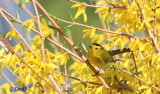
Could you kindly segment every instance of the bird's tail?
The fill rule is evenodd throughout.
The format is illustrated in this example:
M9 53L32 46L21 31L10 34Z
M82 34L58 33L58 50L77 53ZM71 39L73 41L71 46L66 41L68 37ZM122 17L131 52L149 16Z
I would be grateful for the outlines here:
M121 50L119 49L111 51L108 51L111 56L112 56L123 53L127 52L131 52L132 51L128 48L125 48Z

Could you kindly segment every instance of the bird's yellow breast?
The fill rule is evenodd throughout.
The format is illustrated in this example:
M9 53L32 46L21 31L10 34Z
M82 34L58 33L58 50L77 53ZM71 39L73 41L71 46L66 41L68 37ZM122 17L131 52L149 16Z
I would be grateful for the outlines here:
M103 62L99 59L101 58L91 57L87 59L89 60L89 62L96 66L102 67L107 65L107 62Z

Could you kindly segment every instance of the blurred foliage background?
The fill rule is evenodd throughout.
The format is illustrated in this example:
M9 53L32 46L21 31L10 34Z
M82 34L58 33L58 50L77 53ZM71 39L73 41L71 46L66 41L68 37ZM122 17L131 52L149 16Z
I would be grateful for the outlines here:
M69 21L73 22L72 21L72 18L73 20L75 14L77 10L76 8L71 8L71 7L74 3L69 2L66 0L41 0L40 2L48 12L49 13L55 16L56 17ZM84 33L82 31L87 28L77 26L73 25L73 26L66 28L71 24L67 24L62 22L58 22L58 23L60 26L65 32L69 37L71 33L71 35L74 42L74 43L78 45L81 41L82 42L88 47L90 44L90 39L88 38L84 38L86 39L82 38L82 37ZM78 23L86 24L88 25L102 28L101 22L100 21L98 15L94 13L95 9L96 8L93 8L87 7L86 13L88 17L88 21L85 23L84 23L82 14L78 19L76 19L74 20ZM92 0L77 0L80 2L86 2L88 4L93 4Z

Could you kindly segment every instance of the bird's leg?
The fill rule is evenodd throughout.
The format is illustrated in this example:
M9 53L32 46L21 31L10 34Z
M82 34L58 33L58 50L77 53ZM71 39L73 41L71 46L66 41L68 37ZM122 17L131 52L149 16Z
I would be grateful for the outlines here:
M102 67L96 67L96 69L97 73L91 76L95 76L103 74L104 72L102 69Z
M123 61L120 59L115 59L115 61Z

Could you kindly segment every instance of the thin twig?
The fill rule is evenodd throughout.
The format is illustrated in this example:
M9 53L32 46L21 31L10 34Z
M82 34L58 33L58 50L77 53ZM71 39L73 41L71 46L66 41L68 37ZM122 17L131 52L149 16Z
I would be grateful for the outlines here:
M68 90L68 79L69 78L65 77L65 90ZM67 76L68 73L67 72L67 63L65 63L64 66L64 72ZM67 94L67 92L65 93Z
M1 58L5 58L7 56L0 55Z
M156 11L157 9L152 10L154 11L154 16L153 25L154 23L153 32L155 40L159 40L157 38L157 24L156 15ZM155 4L155 6L156 6L156 5Z
M12 87L15 87L14 83L1 71L0 72L5 79L10 83Z
M61 94L63 94L63 92L59 86L58 85L54 78L53 79L52 75L48 75L49 79L51 79L51 81L60 93Z
M96 27L91 26L78 23L74 22L67 21L56 17L51 15L50 16L55 20L56 20L66 23L70 24L84 27L97 30L100 31L111 34L116 34L122 36L124 36L135 39L139 39L143 41L147 42L149 41L143 38L133 36L125 33L121 33L108 30L104 29L103 29Z
M44 87L40 82L36 82L35 86L40 88L41 92L43 93L47 92L46 88L44 88Z
M133 52L132 50L132 54L135 67L136 71L136 75L138 76L138 69L137 64L134 53ZM141 86L141 82L139 81L140 86Z
M4 47L5 52L8 53L9 51L3 43L4 42L0 41L0 45L1 45L3 49Z
M13 71L8 67L7 66L7 70L11 73L13 74ZM21 82L21 79L15 74L14 76L20 80Z
M42 54L42 58L43 62L46 62L45 53L44 41L45 37L44 38L43 34L40 22L40 17L38 12L37 7L35 3L36 0L31 1L33 2L34 10L35 8L36 18L37 22L39 31L40 31L41 41L41 46Z
M89 81L82 80L78 78L77 78L67 75L66 74L61 72L55 71L56 73L61 74L61 75L66 77L72 79L79 81L83 83L88 83L96 85L103 85L101 84Z
M115 5L109 2L107 1L109 0L106 0L107 3L111 5L110 9L119 8L124 9L128 9L128 7L119 5Z
M78 4L80 4L87 7L99 8L106 7L104 6L98 6L86 4L85 2L81 3L77 1L72 0L68 0L66 1L72 2Z
M98 8L102 8L107 6L102 6L90 5L83 2L84 3L81 3L77 1L71 0L67 0L70 2L77 3L75 4L80 4L87 7ZM113 7L113 5L109 7L110 9L117 8L127 9L127 7L123 6L114 5Z
M129 91L132 93L133 91L134 93L134 90L126 84L124 84L120 81L118 79L116 75L115 77L114 77L116 82L120 85L124 87Z

